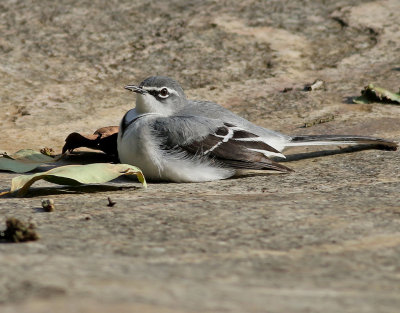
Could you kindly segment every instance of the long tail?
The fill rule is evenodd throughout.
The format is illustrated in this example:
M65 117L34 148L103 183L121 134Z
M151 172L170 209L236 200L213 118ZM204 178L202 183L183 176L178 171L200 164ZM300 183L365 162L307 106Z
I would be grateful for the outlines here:
M370 137L364 136L340 135L304 135L300 136L293 136L289 142L284 146L287 147L301 146L322 145L370 145L374 147L372 148L383 150L389 150L393 151L397 150L399 143L392 141L379 138Z

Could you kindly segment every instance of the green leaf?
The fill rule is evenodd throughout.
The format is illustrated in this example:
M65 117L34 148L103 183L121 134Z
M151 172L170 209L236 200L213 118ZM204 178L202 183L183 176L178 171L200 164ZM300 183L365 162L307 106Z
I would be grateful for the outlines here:
M52 157L41 153L41 152L29 149L23 149L25 150L20 150L12 155L3 154L0 158L0 170L5 170L14 172L18 173L22 173L30 171L45 163L52 163L58 161L61 157Z
M368 104L374 101L369 100L369 98L364 96L360 96L353 99L354 104L355 103L360 104Z
M364 88L365 89L361 91L361 96L353 99L354 104L355 103L362 104L366 104L374 102L388 103L393 104L400 104L400 93L397 93L391 92L383 88L374 86L373 84L370 84Z
M49 182L61 185L70 185L74 186L84 184L101 184L112 180L122 175L136 175L138 179L146 188L147 186L145 179L141 170L134 166L123 164L97 163L85 165L71 165L54 168L46 172L29 175L24 175L13 178L10 192L18 191L18 195L24 195L33 183L42 179Z

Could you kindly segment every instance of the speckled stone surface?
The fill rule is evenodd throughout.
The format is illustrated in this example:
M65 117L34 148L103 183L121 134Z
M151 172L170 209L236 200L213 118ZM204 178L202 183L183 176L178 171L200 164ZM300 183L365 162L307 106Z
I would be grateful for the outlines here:
M223 181L193 184L150 183L146 191L125 178L105 187L57 188L41 181L34 185L35 190L25 198L0 198L0 230L8 216L35 223L41 240L20 244L0 243L0 311L5 313L38 312L310 312L398 312L400 305L400 152L371 150L357 151L332 147L326 154L319 148L288 150L287 164L296 171L290 174L251 175ZM351 100L370 82L396 92L400 85L400 3L396 0L352 1L189 1L177 0L165 2L129 1L4 1L0 3L0 150L11 152L24 148L40 149L46 145L60 151L69 132L91 133L99 127L118 124L125 111L133 107L135 98L122 87L156 74L169 75L181 81L189 97L213 100L260 125L291 134L345 134L372 135L396 140L400 139L400 106L384 104L353 104ZM302 87L316 79L325 80L325 88L311 92L304 92ZM334 120L307 128L300 128L307 121L333 115ZM0 172L0 188L6 190L15 174ZM41 200L51 198L55 203L55 212L41 212ZM117 203L108 208L107 196Z

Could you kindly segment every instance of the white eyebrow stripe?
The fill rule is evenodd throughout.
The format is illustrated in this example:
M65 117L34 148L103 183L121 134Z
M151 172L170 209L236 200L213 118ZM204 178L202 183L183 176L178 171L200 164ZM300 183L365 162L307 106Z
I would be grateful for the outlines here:
M147 91L156 91L158 92L165 88L166 89L167 89L170 94L174 94L178 96L179 96L178 92L173 89L166 87L152 87L144 86L141 88Z

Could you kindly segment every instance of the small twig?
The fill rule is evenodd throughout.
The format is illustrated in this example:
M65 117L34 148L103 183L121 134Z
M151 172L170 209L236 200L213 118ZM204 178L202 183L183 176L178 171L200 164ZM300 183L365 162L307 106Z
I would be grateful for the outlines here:
M289 92L293 90L293 87L286 87L280 92L285 93Z
M107 197L108 202L107 206L109 207L113 207L116 203L117 202L113 202L109 196L108 199Z
M301 127L305 128L312 127L312 126L320 124L329 122L334 120L335 116L334 115L330 115L322 118L318 118L304 123L305 124Z
M323 88L325 84L326 83L322 80L317 79L311 84L305 85L304 90L307 91L312 91Z

